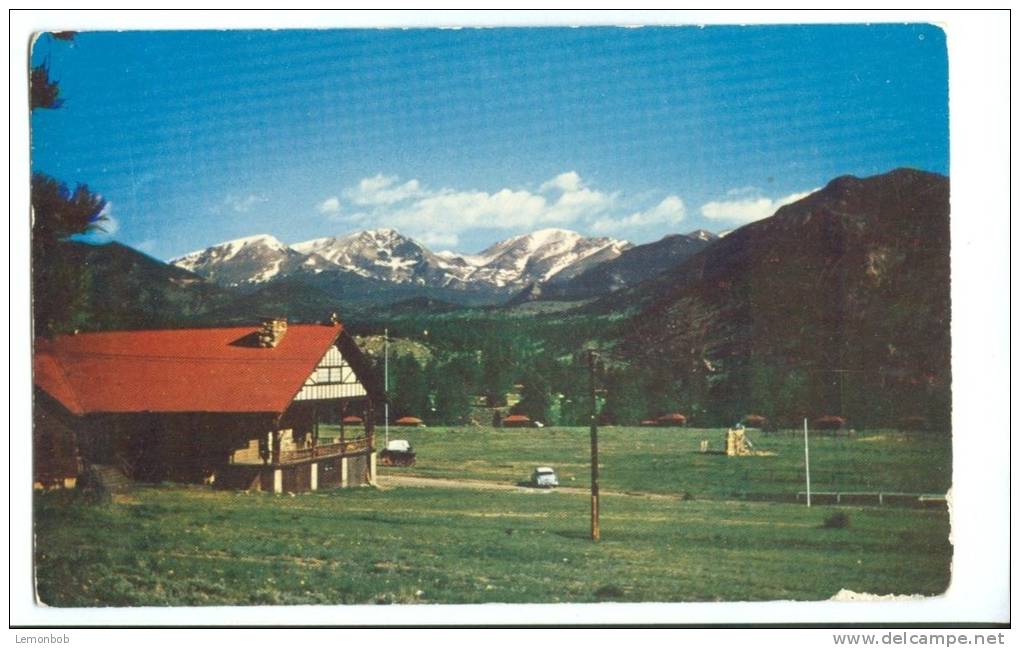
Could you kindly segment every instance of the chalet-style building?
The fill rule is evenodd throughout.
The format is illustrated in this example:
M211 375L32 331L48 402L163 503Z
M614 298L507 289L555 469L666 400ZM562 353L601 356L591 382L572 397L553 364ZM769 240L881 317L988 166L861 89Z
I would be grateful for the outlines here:
M36 340L34 352L34 464L36 486L67 485L88 465L114 466L136 480L205 483L221 488L292 492L372 482L375 474L374 407L384 396L369 375L369 364L340 323L288 325L285 320L265 320L261 326L87 333ZM345 426L344 418L357 415L365 422L353 428Z

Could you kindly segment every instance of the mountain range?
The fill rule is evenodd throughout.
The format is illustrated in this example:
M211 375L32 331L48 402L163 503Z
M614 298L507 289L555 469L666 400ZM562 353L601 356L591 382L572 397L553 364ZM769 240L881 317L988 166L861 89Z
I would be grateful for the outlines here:
M433 252L420 243L387 228L357 232L343 236L322 238L286 245L271 235L265 234L224 242L171 260L172 265L195 273L221 286L251 289L270 282L288 278L301 278L321 286L356 276L369 281L450 291L483 292L496 296L508 294L532 282L565 281L601 263L615 259L632 247L630 243L609 238L585 237L575 232L561 229L546 229L500 241L475 255L462 255L450 252Z
M55 313L74 296L74 319L59 324L64 330L239 323L267 314L285 316L295 321L317 321L338 310L346 321L393 329L404 318L412 331L430 327L427 317L442 318L450 335L471 335L474 344L488 336L485 318L528 317L537 335L546 324L569 332L549 350L560 355L593 340L628 366L641 368L632 384L674 395L694 419L722 424L754 410L771 418L827 413L847 415L860 423L888 424L902 417L921 417L936 425L948 425L950 404L949 179L944 176L906 168L867 178L844 176L768 217L719 236L702 231L670 235L642 246L607 238L588 238L566 230L543 230L501 241L475 255L435 252L389 228L286 245L269 234L221 243L164 263L119 244L96 246L66 242L58 265L36 267L36 311L42 303Z

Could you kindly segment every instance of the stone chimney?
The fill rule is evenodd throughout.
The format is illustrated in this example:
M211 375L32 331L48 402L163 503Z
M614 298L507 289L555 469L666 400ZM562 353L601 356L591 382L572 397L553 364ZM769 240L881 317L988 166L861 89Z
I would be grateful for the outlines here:
M263 318L258 333L258 346L262 348L273 348L278 345L286 333L287 329L287 320L283 318Z

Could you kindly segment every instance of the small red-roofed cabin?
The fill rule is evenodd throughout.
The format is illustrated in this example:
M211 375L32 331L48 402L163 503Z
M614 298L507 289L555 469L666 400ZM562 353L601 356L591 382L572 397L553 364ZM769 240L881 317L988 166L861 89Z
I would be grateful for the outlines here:
M531 420L528 416L519 414L513 414L506 417L502 420L502 427L507 428L514 428L533 427L533 424Z
M671 413L658 417L657 421L659 426L666 427L681 427L685 425L687 418L682 414L678 413Z
M36 340L34 352L34 480L37 487L71 484L84 466L113 466L136 480L208 483L225 488L294 492L365 483L375 479L374 407L383 395L369 375L369 364L340 323L288 325L285 320L270 319L259 326L87 333ZM343 420L353 410L359 412L365 423L356 436L345 435ZM321 426L339 427L339 437L320 444L319 432Z
M363 420L361 417L354 415L350 415L342 418L342 422L346 425L363 425Z
M748 414L743 417L741 423L748 428L756 428L760 429L766 426L767 420L766 416L755 414Z
M394 424L397 426L406 427L420 427L424 426L423 420L419 418L411 416L405 416L396 420Z
M816 418L812 422L812 428L818 430L841 430L845 428L847 423L847 419L841 416L829 415Z
M917 431L926 430L930 427L927 420L924 416L908 416L900 418L897 423L898 429L902 431Z

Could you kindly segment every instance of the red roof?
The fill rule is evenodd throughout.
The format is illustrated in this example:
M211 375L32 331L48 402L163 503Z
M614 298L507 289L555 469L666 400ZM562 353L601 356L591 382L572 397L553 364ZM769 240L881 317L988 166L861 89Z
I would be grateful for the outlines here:
M686 421L686 417L682 414L678 413L673 413L661 416L657 419L660 422L675 422Z
M35 341L34 384L61 403L74 414L152 412L189 412L282 413L290 404L310 374L341 333L342 325L291 325L276 348L260 348L250 343L258 328L246 327L109 332L59 336Z
M354 415L349 416L343 417L342 422L346 424L360 424L364 422L361 417Z
M400 418L395 421L396 424L401 425L419 425L423 423L422 419L416 417L410 416L406 416Z
M530 422L531 419L525 415L514 414L508 416L503 419L504 422Z

